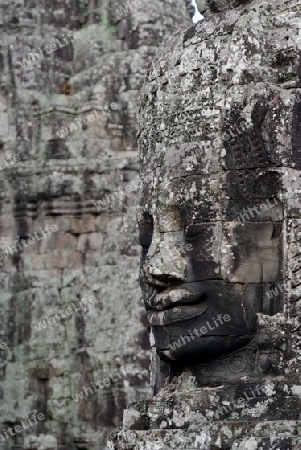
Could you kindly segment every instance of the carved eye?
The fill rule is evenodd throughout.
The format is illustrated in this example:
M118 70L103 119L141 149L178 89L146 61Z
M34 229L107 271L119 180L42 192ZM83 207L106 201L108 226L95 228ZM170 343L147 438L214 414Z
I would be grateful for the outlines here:
M153 229L153 221L151 217L147 216L144 220L139 223L139 228L140 232L139 237L140 244L143 249L143 250L147 250L150 246L152 241Z
M185 229L185 239L188 240L192 240L196 239L206 231L206 226L202 224L192 224Z

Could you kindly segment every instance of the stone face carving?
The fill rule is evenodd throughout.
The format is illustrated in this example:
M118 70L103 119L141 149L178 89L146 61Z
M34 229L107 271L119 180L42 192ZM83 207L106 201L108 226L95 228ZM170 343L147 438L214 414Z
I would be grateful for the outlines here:
M143 92L140 116L140 165L142 184L138 212L142 250L141 284L158 356L171 365L173 375L178 373L177 366L190 367L199 385L214 383L252 373L257 370L255 363L258 353L258 314L272 317L284 313L284 292L288 294L287 275L288 231L289 221L299 217L300 177L300 131L296 121L300 107L299 75L298 12L290 10L291 29L287 36L284 31L274 40L275 31L269 28L272 20L256 2L249 8L238 8L201 23L167 43L154 63ZM274 21L288 10L276 2L273 7ZM244 369L237 374L231 370L232 361L242 360ZM212 377L215 361L219 361L224 370L220 377ZM287 182L288 176L297 183L297 191L288 195ZM283 26L289 19L279 19ZM282 287L275 296L275 286Z
M152 155L154 166L150 162L147 169L151 171L145 179L140 202L140 236L143 249L141 282L144 293L145 304L153 331L159 356L168 363L195 364L230 354L245 347L255 337L257 326L257 313L275 314L283 311L283 298L264 300L272 284L283 281L283 207L279 197L279 174L268 161L261 170L261 159L254 156L254 167L229 170L223 167L219 158L224 149L222 141L220 146L212 146L209 158L205 158L207 149L201 149L198 143L166 146L159 145ZM240 136L233 134L231 138L232 145L229 150L242 157L246 147L238 142ZM256 153L256 148L250 147L250 153ZM154 167L160 159L160 169Z
M158 52L146 77L138 120L141 185L137 209L142 249L141 280L145 304L152 327L151 343L153 348L152 384L156 396L151 400L134 405L124 413L124 429L113 438L110 449L171 448L210 450L300 450L301 342L300 314L301 298L301 69L301 0L275 1L268 3L254 1L235 7L230 3L215 2L217 14L211 4L211 15L187 30L180 31L168 40Z

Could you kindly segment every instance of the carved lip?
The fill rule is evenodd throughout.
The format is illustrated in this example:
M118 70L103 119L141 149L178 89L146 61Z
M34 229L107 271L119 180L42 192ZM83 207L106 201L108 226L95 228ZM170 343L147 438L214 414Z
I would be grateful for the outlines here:
M149 310L148 315L149 321L151 326L156 327L162 326L166 326L188 321L204 314L209 306L207 303L200 303L202 304L193 305L177 306L173 308L169 309L165 311L151 312Z
M206 301L207 295L205 291L195 293L185 288L179 289L169 290L159 294L152 298L151 307L150 306L151 311L148 311L148 316L151 326L165 326L189 320L205 313L209 305Z
M150 299L149 304L150 309L156 311L165 311L178 306L182 306L193 305L203 303L207 296L206 291L203 290L198 292L194 292L186 287L174 289L169 289L154 296Z

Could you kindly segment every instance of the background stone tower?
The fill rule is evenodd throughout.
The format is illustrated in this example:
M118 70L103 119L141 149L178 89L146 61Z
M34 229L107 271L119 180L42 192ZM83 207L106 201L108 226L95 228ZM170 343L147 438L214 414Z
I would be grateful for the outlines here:
M140 297L138 282L139 248L133 207L137 182L135 119L140 90L146 69L162 39L181 27L189 24L189 18L184 1L161 0L120 2L115 0L50 0L0 0L0 167L1 192L0 209L0 251L1 257L0 330L0 400L0 450L41 449L55 450L103 449L108 431L118 428L123 408L130 402L149 396L149 349L147 325ZM36 410L46 418L38 424L6 438L4 430L21 424ZM58 231L43 234L47 224ZM99 381L103 384L96 392L92 383Z

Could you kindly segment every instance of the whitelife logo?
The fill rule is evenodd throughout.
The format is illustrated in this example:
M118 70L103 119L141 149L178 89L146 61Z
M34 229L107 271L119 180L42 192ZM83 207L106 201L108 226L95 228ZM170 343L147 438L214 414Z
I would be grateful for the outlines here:
M8 155L7 155L3 158L3 162L1 162L0 166L0 170L3 170L12 166L16 163L20 161L21 159L19 155L17 154L14 155L10 154Z
M108 101L105 106L101 107L97 107L99 108L93 112L77 118L76 117L75 121L69 124L68 127L63 127L59 129L56 133L59 138L62 139L66 138L69 134L82 128L83 125L86 126L95 121L103 116L107 116L113 111L118 110L118 104L114 103L109 104Z
M109 387L117 381L124 378L135 369L130 365L128 366L122 366L119 370L115 370L115 372L109 374L108 377L102 380L96 380L95 382L91 382L92 387L85 387L78 393L73 396L72 397L75 402L77 402L94 393L97 392L98 389L103 389ZM93 391L94 388L94 392Z
M96 302L96 298L93 296L84 296L82 300L79 303L79 308L77 308L75 304L71 302L71 306L67 307L65 310L61 310L61 309L56 312L55 312L50 316L45 318L44 320L33 326L38 332L47 328L47 326L52 326L54 325L62 319L66 319L66 317L71 315L75 312L82 310L86 311L86 303L88 302L92 304ZM61 317L58 317L60 313Z
M29 426L26 426L23 420L22 420L20 425L16 425L12 427L8 427L7 429L3 429L2 433L6 436L4 437L1 433L0 436L3 442L4 441L16 435L16 433L21 433L22 431L31 427L38 423L38 421L40 421L45 420L45 416L41 413L37 414L37 410L36 410L32 413L32 417L27 419ZM34 423L31 422L34 421Z
M128 195L132 192L136 192L137 189L139 185L139 179L133 179L124 189L120 188L111 194L108 194L100 200L97 201L93 200L92 201L99 211L100 210L104 210L109 207L110 203L113 203L114 200L118 200L124 196L124 195Z
M261 386L260 385L256 385L253 392L253 389L249 388L249 394L247 391L243 391L243 396L239 397L236 401L230 401L226 404L217 408L215 411L214 415L218 421L219 420L220 420L222 415L226 413L231 413L234 409L239 408L244 408L248 405L246 405L246 401L249 401L254 399L257 397L261 397L266 395ZM249 398L248 393L250 396Z
M55 40L56 43L47 44L42 48L36 49L41 53L35 53L31 52L27 54L27 60L25 56L22 61L23 62L19 61L15 63L23 67L29 66L43 59L52 53L72 43L72 39L76 39L80 38L79 32L74 32L69 31L66 38L63 34L61 41L58 39Z
M279 204L277 199L275 197L273 200L274 204L271 203L268 198L265 202L257 206L249 207L247 212L245 208L244 207L243 211L235 221L240 224L248 220L250 220L250 215L253 219L257 213L258 216L261 212L264 212L271 209Z
M9 257L9 253L12 255L21 251L25 248L23 247L28 247L36 242L36 240L39 241L51 235L51 232L57 232L59 228L55 225L51 225L51 226L47 224L44 231L40 228L42 236L40 238L37 232L34 232L35 237L31 237L26 240L25 239L21 239L21 241L15 243L15 245L11 246L8 245L4 251L0 253L0 260L3 261L5 257ZM43 232L46 231L47 235Z
M195 334L194 336L190 330L187 331L191 334L190 335L186 335L182 336L182 334L179 339L172 344L170 344L171 349L174 350L183 346L187 344L187 340L189 343L197 337L201 337L211 331L215 330L221 326L225 323L230 322L231 318L228 314L222 315L220 313L216 319L212 318L213 323L208 321L207 321L205 325L200 328L201 329L194 328L193 333Z

